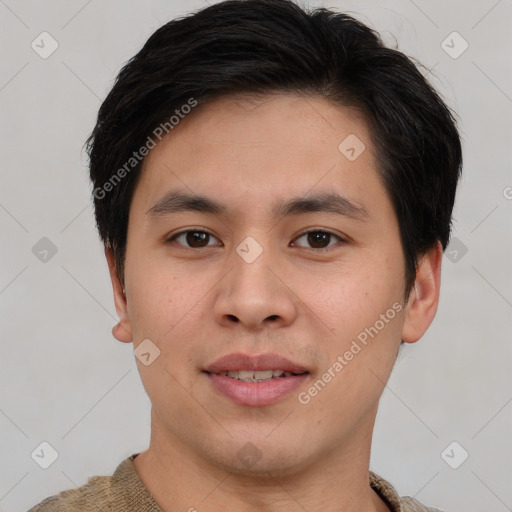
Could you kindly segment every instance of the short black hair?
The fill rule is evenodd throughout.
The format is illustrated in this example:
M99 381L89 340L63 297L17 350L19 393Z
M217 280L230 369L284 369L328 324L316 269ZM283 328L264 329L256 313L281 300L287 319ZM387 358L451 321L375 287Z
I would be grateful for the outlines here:
M450 238L451 218L457 184L462 168L461 143L453 113L419 70L420 65L399 51L385 46L378 33L349 15L324 8L309 10L289 0L226 0L169 22L154 32L142 48L121 70L112 89L100 108L96 125L87 142L97 227L102 241L114 254L117 275L123 284L129 210L143 160L139 148L150 147L156 135L170 130L193 106L231 95L263 95L281 92L322 97L341 106L352 106L362 112L369 128L378 161L378 171L392 202L398 221L405 260L404 278L406 298L415 280L418 258L440 241L444 250Z

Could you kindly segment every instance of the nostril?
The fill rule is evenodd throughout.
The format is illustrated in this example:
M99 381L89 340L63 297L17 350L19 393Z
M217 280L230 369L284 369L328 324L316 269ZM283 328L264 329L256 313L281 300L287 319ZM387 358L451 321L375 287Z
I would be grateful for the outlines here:
M279 316L277 315L272 315L267 318L267 319L271 321L273 321L278 320Z
M229 319L235 322L239 322L239 319L235 316L230 314L228 315L227 315Z

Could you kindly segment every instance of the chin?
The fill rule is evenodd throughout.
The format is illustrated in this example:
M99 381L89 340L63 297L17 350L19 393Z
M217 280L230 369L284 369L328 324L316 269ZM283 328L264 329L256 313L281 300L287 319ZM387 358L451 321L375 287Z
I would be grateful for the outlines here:
M247 435L243 440L230 439L226 446L224 451L219 451L219 443L210 449L209 458L213 464L221 467L226 471L241 476L246 475L252 478L258 477L264 480L270 477L290 476L301 472L303 466L307 465L308 454L304 450L304 443L297 441L296 445L290 442L290 438L283 436L270 440L267 432L260 436L251 436L253 440L249 440Z

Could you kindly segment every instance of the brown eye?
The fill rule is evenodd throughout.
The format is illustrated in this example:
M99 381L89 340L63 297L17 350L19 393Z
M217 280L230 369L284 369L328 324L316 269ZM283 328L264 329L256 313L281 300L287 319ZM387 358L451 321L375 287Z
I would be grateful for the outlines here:
M209 238L209 233L190 231L186 233L186 240L188 244L192 247L203 247L208 244Z
M328 246L330 241L331 236L329 233L319 232L312 232L307 234L307 240L310 245L314 248L323 248Z
M340 237L332 233L324 231L310 231L300 236L295 240L305 239L307 245L297 243L297 245L301 247L305 247L315 249L324 249L334 245L337 241L341 241Z
M212 239L217 240L211 234L204 231L194 230L190 230L188 231L184 231L173 236L168 242L177 241L181 245L190 248L202 248L210 246L215 244L210 244Z

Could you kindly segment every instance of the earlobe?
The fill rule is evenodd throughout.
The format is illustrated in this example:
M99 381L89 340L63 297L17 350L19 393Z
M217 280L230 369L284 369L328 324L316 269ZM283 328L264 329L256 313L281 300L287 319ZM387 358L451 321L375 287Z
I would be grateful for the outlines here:
M406 315L404 325L402 331L402 340L408 343L413 343L419 340L424 334L434 318L438 307L440 286L441 265L443 252L441 243L438 241L436 245L426 253L420 257L417 269L415 282L410 294L406 308Z
M117 274L115 267L115 261L113 253L111 249L105 247L105 255L107 260L112 286L116 311L119 317L119 322L113 327L112 332L113 336L118 340L122 342L129 343L133 341L130 322L127 311L127 302L125 292Z

